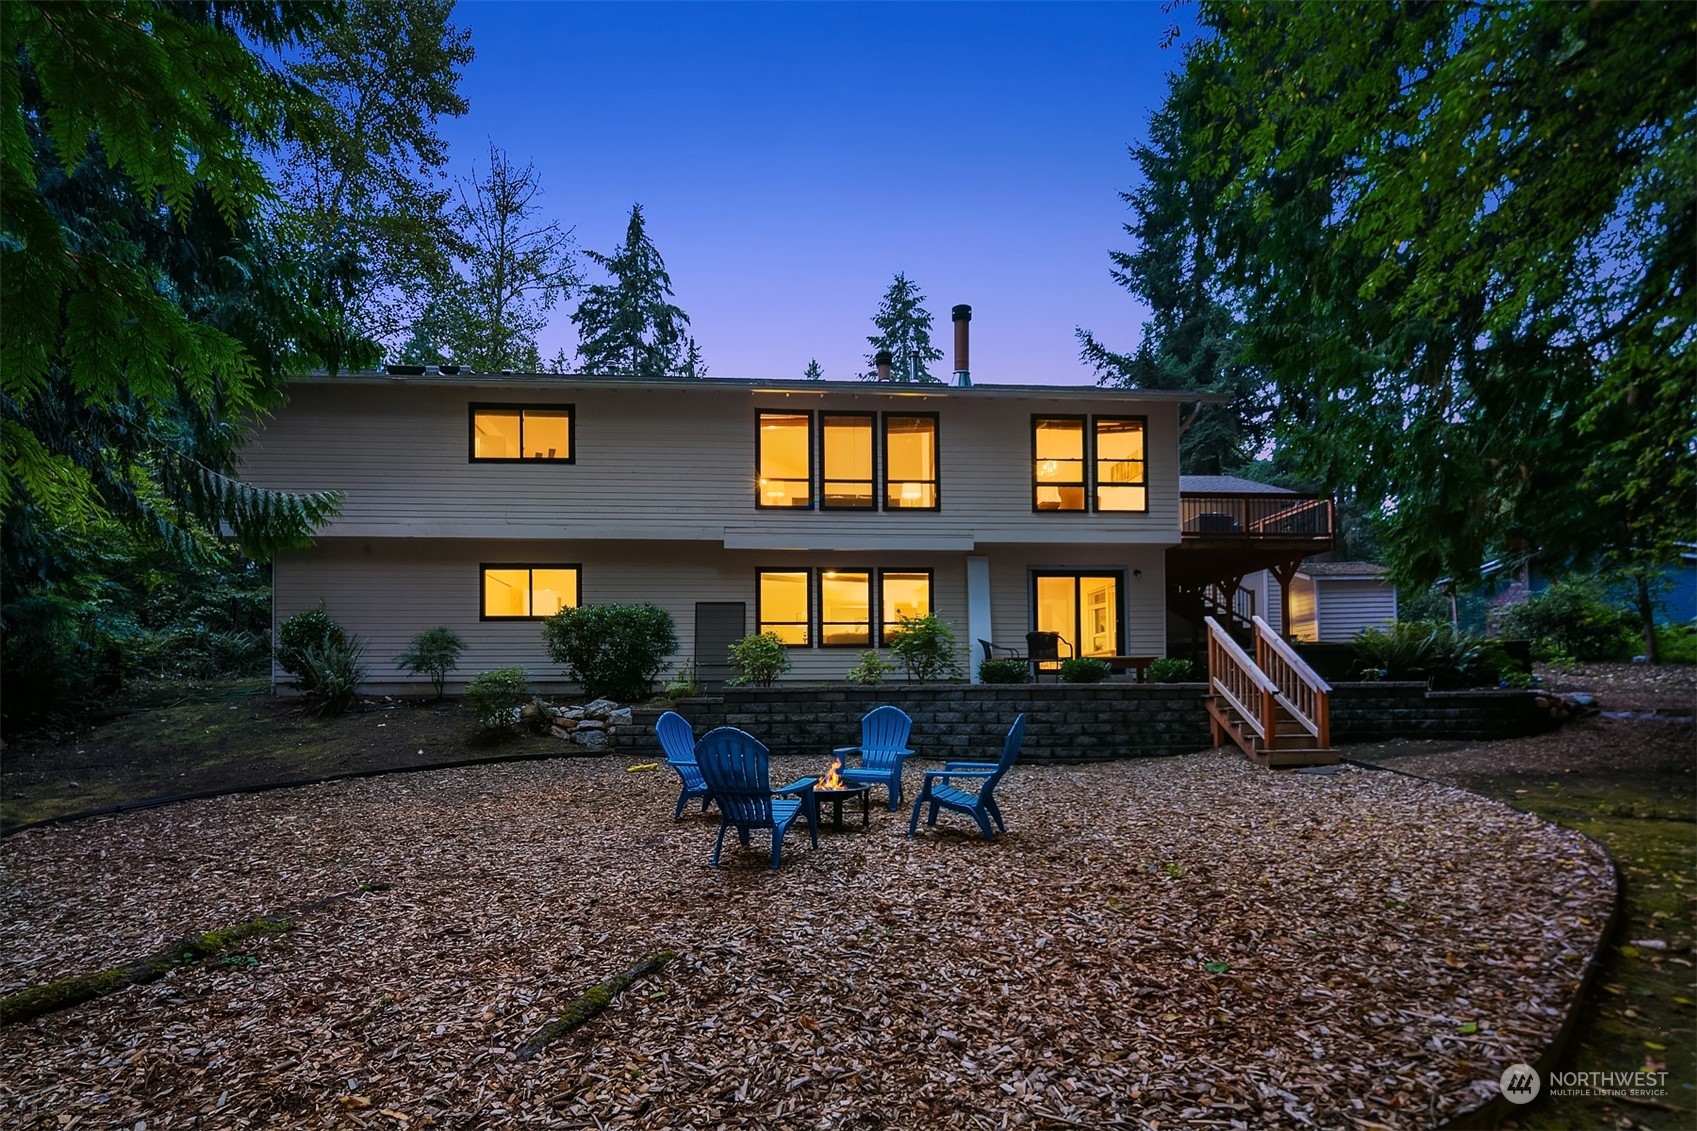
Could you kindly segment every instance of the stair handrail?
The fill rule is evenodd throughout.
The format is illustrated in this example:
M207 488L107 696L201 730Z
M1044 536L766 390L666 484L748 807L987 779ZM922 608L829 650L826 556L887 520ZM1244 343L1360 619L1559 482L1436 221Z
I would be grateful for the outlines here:
M1275 684L1280 702L1291 716L1313 736L1319 749L1330 749L1329 704L1331 688L1295 650L1273 630L1258 614L1254 619L1257 665Z
M1279 690L1277 685L1248 655L1212 616L1204 618L1209 632L1208 651L1210 688L1230 703L1244 719L1247 726L1256 733L1268 750L1276 745L1276 725L1275 708ZM1245 699L1254 699L1253 706Z

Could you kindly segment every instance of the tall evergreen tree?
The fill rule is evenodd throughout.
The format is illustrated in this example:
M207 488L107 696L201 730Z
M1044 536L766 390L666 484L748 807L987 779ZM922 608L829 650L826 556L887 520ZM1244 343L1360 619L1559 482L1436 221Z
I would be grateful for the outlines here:
M810 359L803 373L803 379L816 381L823 379L823 371L817 359Z
M289 69L292 77L324 95L322 115L293 134L278 163L282 205L277 220L317 264L350 261L357 270L324 273L316 301L343 341L397 344L421 305L448 278L455 238L447 216L451 192L440 176L448 156L435 124L440 117L464 115L468 107L458 90L460 71L474 57L469 32L452 23L453 0L353 0L344 16L311 40ZM359 367L376 359L351 352L330 360L333 367Z
M671 301L671 281L658 250L647 235L641 204L633 204L624 243L609 254L585 253L609 274L611 282L588 286L572 319L577 325L580 338L578 352L581 372L592 375L628 375L646 378L701 377L707 372L694 339L685 333L690 318Z
M1152 317L1143 324L1141 340L1132 354L1113 351L1087 330L1077 329L1082 358L1103 385L1224 393L1232 398L1228 404L1203 406L1187 428L1180 443L1181 471L1192 474L1228 474L1245 470L1257 456L1268 435L1273 401L1265 369L1245 361L1241 319L1234 312L1238 298L1221 280L1206 242L1216 218L1212 210L1196 211L1209 196L1197 191L1186 145L1187 116L1198 112L1193 99L1179 86L1198 84L1196 76L1182 73L1170 79L1168 100L1151 118L1148 142L1131 149L1141 175L1138 187L1121 194L1135 216L1124 228L1134 241L1133 251L1110 251L1113 280L1151 307Z
M892 380L899 382L940 383L940 379L931 374L929 364L943 359L942 351L932 346L930 336L934 318L921 304L927 301L917 286L902 273L898 271L872 319L879 332L866 338L872 348L866 357L869 369L861 376L867 380L877 379L875 360L878 353L887 350L892 356Z
M460 182L454 218L461 244L458 272L435 301L441 320L440 330L432 330L454 362L485 373L506 370L533 372L541 367L537 334L547 323L547 312L578 285L571 231L539 218L541 183L533 164L515 165L506 152L490 144L487 171Z

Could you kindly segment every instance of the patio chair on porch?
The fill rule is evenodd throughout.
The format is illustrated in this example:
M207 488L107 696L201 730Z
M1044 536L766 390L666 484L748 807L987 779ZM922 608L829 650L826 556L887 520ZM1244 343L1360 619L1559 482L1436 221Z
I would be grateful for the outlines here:
M740 843L747 846L752 829L768 829L771 835L771 868L779 868L784 834L797 815L804 818L814 847L818 846L816 807L813 792L817 778L805 778L773 790L769 783L769 752L763 744L738 728L720 727L709 732L695 746L695 757L711 798L720 807L721 821L711 864L717 868L726 829L735 826Z
M669 765L679 774L682 786L674 813L674 821L679 820L686 803L692 798L701 796L703 813L711 802L706 784L697 765L694 752L695 742L692 726L676 712L667 711L656 721L655 730Z
M1049 631L1034 631L1027 634L1027 658L1031 664L1033 681L1038 680L1043 672L1043 663L1056 663L1055 673L1058 681L1059 676L1058 667L1060 660L1071 658L1074 654L1074 650L1070 642L1057 632ZM1064 644L1066 650L1063 656L1061 649Z
M871 710L861 719L862 741L859 746L834 749L839 776L853 783L883 785L888 789L890 811L897 811L902 799L902 774L904 761L914 753L908 745L912 724L911 718L898 707L884 705ZM859 755L861 765L854 767L846 766L845 759L852 755Z
M969 762L948 762L941 771L926 772L922 789L913 808L908 834L909 838L915 836L922 808L929 806L926 826L934 826L940 809L944 808L972 816L986 840L994 840L997 828L1006 833L1005 824L994 796L995 787L1016 761L1022 743L1027 715L1020 712L1007 733L1001 757L997 763ZM976 789L970 790L954 784L953 778L977 783Z

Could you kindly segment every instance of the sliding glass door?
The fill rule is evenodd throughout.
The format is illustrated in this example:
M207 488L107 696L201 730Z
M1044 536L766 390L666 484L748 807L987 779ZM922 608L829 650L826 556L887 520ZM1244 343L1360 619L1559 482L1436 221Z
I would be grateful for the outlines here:
M1121 571L1088 573L1044 571L1033 575L1033 603L1036 631L1058 633L1063 641L1059 650L1061 656L1112 656L1121 654Z

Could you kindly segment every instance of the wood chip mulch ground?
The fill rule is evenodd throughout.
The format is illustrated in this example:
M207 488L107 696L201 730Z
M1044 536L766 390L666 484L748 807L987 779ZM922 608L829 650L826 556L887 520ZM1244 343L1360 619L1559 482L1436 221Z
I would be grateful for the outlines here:
M1505 1066L1535 1057L1555 1034L1613 905L1613 870L1589 840L1452 788L1347 766L1329 774L1270 774L1225 751L1173 759L1014 770L998 793L1011 832L985 844L957 816L908 841L905 816L874 805L871 829L823 830L817 850L793 832L774 874L762 838L707 867L716 818L670 819L677 783L669 771L628 772L626 759L575 759L406 775L184 804L27 832L4 842L0 991L116 965L170 940L379 881L393 886L336 902L237 953L0 1032L0 1125L19 1128L455 1127L882 1128L1426 1127L1489 1099ZM679 957L623 992L604 1013L524 1062L513 1053L585 988L666 948ZM775 759L776 780L824 769L799 759Z

